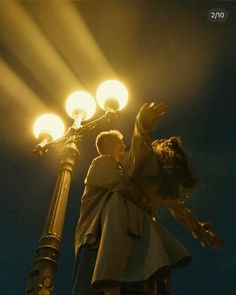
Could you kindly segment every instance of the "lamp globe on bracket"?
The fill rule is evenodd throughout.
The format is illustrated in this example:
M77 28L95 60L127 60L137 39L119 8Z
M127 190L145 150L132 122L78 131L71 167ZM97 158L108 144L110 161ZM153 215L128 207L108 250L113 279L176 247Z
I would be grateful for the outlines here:
M94 114L96 110L96 104L95 100L91 94L85 91L76 91L69 95L69 96L66 101L66 110L69 116L74 119L74 127L79 128L81 124L82 121L90 119Z
M99 106L106 111L117 111L123 109L127 103L128 99L128 92L124 84L119 81L115 80L107 80L100 84L97 90L96 95L96 99L97 101Z
M33 132L36 138L38 138L45 141L45 143L59 138L64 134L64 130L65 130L63 121L57 116L53 114L49 113L39 116L35 121L33 127Z

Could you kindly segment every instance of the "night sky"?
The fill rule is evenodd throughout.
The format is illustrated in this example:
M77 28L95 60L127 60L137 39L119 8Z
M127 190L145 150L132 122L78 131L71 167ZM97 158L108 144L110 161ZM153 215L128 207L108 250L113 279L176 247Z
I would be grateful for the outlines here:
M84 89L95 95L96 89L101 82L108 79L117 79L124 82L129 91L129 103L112 126L106 125L103 129L116 128L123 132L129 147L135 115L144 102L165 100L168 106L167 116L156 127L154 138L165 138L174 135L180 136L191 155L192 169L199 179L199 185L187 204L200 220L213 220L214 230L225 242L225 247L217 251L204 248L163 209L160 213L160 222L176 236L192 254L193 262L188 268L172 271L173 295L221 295L236 294L235 272L236 260L235 210L236 206L235 192L236 92L236 3L232 1L180 1L176 2L132 1L7 1L1 0L0 5L0 112L1 151L0 222L0 275L1 294L13 295L24 294L31 265L44 222L55 182L60 157L52 152L41 158L34 155L32 151L37 143L33 136L32 125L38 115L49 111L60 115L68 128L72 122L66 114L64 106L66 97L75 90ZM81 154L74 171L71 187L54 294L67 295L71 293L74 254L73 242L84 178L91 159L96 156L94 138L101 128L86 135L80 146ZM228 12L228 19L222 23L210 22L206 15L211 8L225 8ZM101 115L102 111L98 109L95 117Z

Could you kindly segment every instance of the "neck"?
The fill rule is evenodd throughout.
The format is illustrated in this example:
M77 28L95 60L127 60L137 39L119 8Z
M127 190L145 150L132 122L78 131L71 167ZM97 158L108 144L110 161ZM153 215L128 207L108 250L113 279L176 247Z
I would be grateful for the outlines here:
M111 155L116 162L119 162L120 155L115 154L111 154Z

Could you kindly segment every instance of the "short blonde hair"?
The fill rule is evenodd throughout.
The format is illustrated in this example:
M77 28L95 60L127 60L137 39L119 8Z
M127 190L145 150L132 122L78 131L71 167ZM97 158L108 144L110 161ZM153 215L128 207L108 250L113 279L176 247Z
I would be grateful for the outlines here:
M110 154L112 148L117 140L123 140L123 135L120 131L116 130L110 130L108 131L104 131L97 135L95 144L97 150L100 155Z

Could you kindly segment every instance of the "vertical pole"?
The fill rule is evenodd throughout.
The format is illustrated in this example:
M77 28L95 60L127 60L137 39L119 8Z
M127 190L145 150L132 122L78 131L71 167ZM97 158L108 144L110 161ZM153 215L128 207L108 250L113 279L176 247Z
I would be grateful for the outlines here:
M29 279L28 282L25 295L52 295L54 284L57 267L57 263L59 256L59 252L61 241L68 199L70 184L73 170L76 158L79 156L79 152L76 146L75 136L71 136L68 140L64 149L60 166L58 173L56 185L54 191L49 208L48 213L41 237L36 251L36 255L33 261Z

